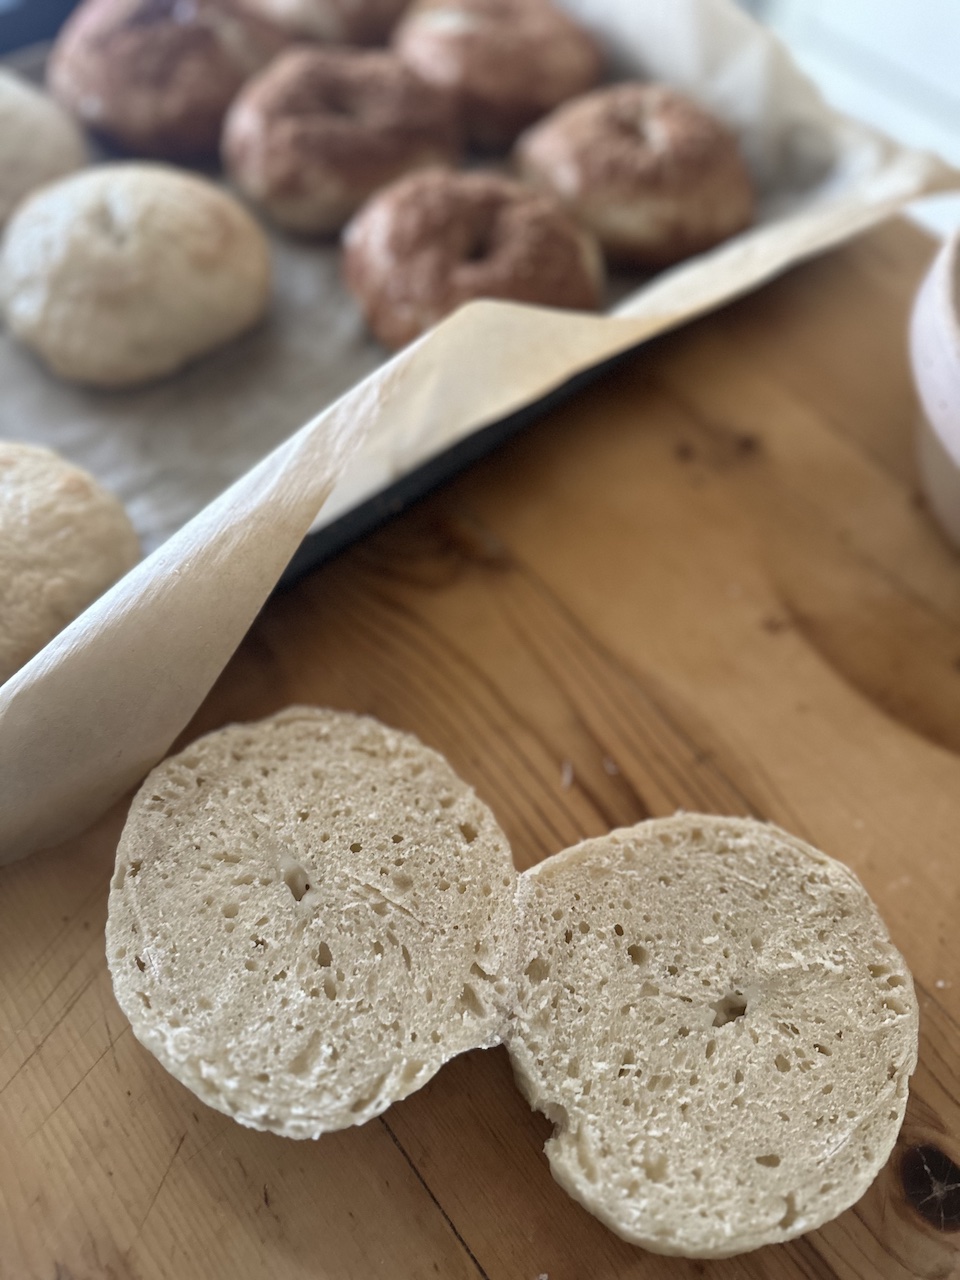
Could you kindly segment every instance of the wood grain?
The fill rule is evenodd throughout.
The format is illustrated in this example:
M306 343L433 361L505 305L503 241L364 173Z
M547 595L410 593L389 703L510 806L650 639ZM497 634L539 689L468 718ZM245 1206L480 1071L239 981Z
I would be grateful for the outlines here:
M869 1194L833 1224L789 1245L714 1264L659 1258L623 1244L553 1184L541 1149L550 1127L521 1100L503 1050L465 1055L374 1124L305 1145L245 1131L196 1102L136 1044L112 998L101 943L107 884L123 806L72 846L2 871L0 1034L0 1280L137 1280L476 1277L492 1280L668 1280L715 1276L724 1280L935 1280L960 1275L960 1116L960 755L960 558L943 543L916 497L911 437L915 408L903 344L908 302L933 247L901 222L792 273L766 290L643 350L620 371L267 606L187 735L303 700L374 713L438 746L493 807L523 868L578 839L681 807L770 817L850 863L876 899L919 981L923 1044L904 1131L893 1157Z

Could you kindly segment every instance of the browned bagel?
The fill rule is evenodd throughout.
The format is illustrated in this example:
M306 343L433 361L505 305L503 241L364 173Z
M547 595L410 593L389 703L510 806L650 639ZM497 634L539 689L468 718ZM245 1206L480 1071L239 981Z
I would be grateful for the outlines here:
M520 138L515 151L519 170L527 180L558 195L573 215L594 230L610 259L645 267L660 267L710 247L749 225L755 212L752 185L734 134L691 99L665 86L627 83L597 90L563 106Z
M520 131L561 102L590 88L599 78L602 60L598 46L587 32L547 0L420 0L405 16L394 33L394 44L401 56L421 77L454 90L460 99L466 131L471 142L483 149L496 150L508 147Z
M345 277L377 339L390 348L400 348L471 298L498 298L550 306L590 310L599 307L602 287L602 260L592 235L574 223L555 200L495 174L432 170L408 176L371 199L345 231Z

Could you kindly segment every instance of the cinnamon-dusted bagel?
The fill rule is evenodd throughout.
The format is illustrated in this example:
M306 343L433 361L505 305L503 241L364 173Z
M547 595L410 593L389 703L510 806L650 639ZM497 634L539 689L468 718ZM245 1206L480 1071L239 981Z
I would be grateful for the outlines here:
M590 88L599 78L602 60L598 46L587 32L547 0L419 0L401 21L394 35L394 45L407 63L424 78L453 89L459 96L468 138L481 149L497 150L509 146L521 130L565 100Z
M447 91L423 82L391 52L301 47L283 53L242 91L229 112L224 129L223 150L225 164L236 185L280 225L300 232L323 233L337 231L369 195L410 169L455 161L459 150L459 129L454 101Z
M520 171L526 179L557 194L577 218L593 229L611 259L640 266L660 267L708 248L751 224L754 211L753 188L735 136L718 120L693 101L667 87L628 82L592 92L561 107L521 137L515 150Z
M550 306L587 310L599 307L603 276L601 258L592 235L574 223L555 200L491 173L462 173L434 170L408 176L371 199L346 229L344 266L347 284L358 299L371 330L386 347L400 348L470 299L497 298Z
M290 36L226 0L85 0L64 26L54 46L48 66L48 82L53 93L78 119L109 141L134 154L173 159L202 159L215 155L225 110L245 80L274 56Z
M265 235L252 217L220 187L200 176L159 163L100 164L38 190L20 205L7 226L0 251L0 306L8 332L36 353L56 376L97 388L132 387L172 373L251 328L266 312L270 287L270 251Z

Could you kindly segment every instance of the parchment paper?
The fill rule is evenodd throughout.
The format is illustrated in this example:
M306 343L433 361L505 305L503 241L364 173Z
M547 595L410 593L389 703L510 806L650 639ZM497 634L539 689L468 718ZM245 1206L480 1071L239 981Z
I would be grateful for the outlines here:
M57 385L9 345L0 352L0 394L18 422L0 421L2 434L45 439L91 467L127 500L148 543L170 537L0 690L0 862L46 847L86 825L159 759L202 701L310 526L325 523L463 436L532 402L583 370L754 287L789 266L877 222L920 193L960 186L960 177L934 157L908 150L829 111L774 38L726 0L562 0L609 47L620 72L665 80L691 93L737 128L762 197L758 226L718 249L660 275L602 318L492 302L471 304L385 366L338 289L332 255L287 242L278 250L279 302L266 329L175 380L132 396L85 394ZM362 373L369 375L180 528L180 521L305 416L332 400Z

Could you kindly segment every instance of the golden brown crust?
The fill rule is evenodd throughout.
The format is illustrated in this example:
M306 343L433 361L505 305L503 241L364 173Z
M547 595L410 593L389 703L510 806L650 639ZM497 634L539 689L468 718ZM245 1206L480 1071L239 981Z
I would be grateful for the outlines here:
M408 0L240 0L244 8L275 23L296 36L347 44L370 45L383 43L408 4Z
M455 100L449 92L421 80L391 52L303 47L287 51L244 88L227 116L223 147L225 165L238 186L281 224L299 231L322 232L337 230L368 196L410 169L455 161L459 153L459 125Z
M242 11L228 0L86 0L64 26L52 51L48 69L48 83L54 95L86 125L125 150L144 155L177 159L201 158L215 154L224 112L243 82L273 56L290 38L276 27Z
M507 148L521 130L560 103L589 89L600 77L603 59L597 44L587 32L547 0L419 0L402 20L394 35L394 46L411 67L426 79L452 87L460 97L466 130L472 142L485 150Z
M561 107L518 140L516 157L519 169L527 179L558 194L574 215L594 229L609 256L641 266L661 266L707 248L748 226L754 217L754 191L736 138L726 126L686 97L664 86L630 83L595 91Z
M600 259L592 237L568 218L557 201L497 175L434 170L407 177L373 198L360 212L345 232L344 274L348 285L362 306L367 321L377 338L389 348L400 348L467 301L477 298L495 298L590 311L600 306L602 282Z

